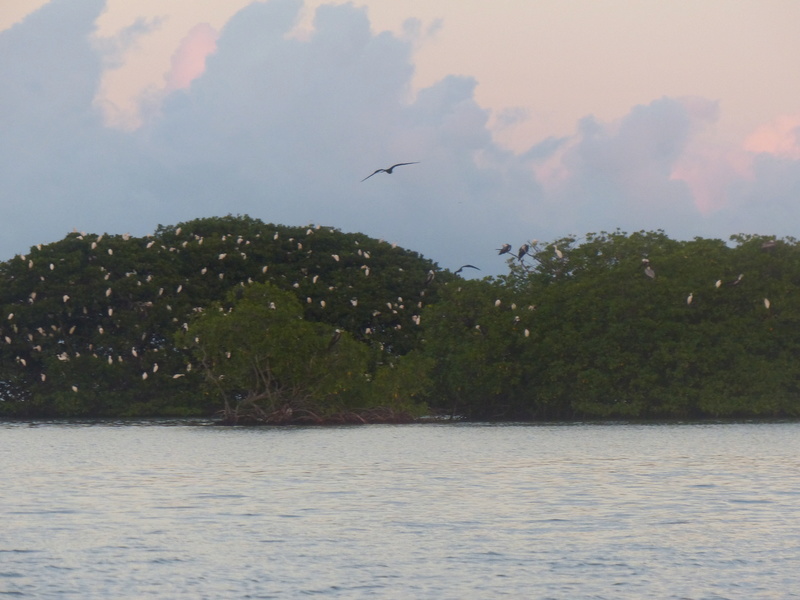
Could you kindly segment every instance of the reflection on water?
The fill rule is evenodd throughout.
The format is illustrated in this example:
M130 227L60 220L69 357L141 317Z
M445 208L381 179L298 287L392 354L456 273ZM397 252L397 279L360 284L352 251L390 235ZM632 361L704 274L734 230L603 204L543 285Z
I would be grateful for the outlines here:
M800 598L800 472L800 424L507 426L449 425L234 429L202 426L0 425L0 514L4 522L0 543L0 594L37 598L284 598L313 595L343 598Z

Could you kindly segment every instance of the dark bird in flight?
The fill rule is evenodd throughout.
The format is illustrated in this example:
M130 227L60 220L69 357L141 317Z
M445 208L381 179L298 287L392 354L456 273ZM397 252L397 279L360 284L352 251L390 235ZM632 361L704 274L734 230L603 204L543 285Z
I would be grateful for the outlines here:
M394 169L397 167L406 165L419 164L419 162L408 162L406 163L399 163L395 164L388 168L384 169L378 169L368 176L361 180L362 182L365 181L374 175L383 172L388 174L392 174Z
M511 252L511 245L507 243L504 243L500 249L498 249L498 254L500 255Z
M465 264L458 268L454 273L455 274L459 274L465 268L470 268L478 270L481 270L477 267L469 264Z

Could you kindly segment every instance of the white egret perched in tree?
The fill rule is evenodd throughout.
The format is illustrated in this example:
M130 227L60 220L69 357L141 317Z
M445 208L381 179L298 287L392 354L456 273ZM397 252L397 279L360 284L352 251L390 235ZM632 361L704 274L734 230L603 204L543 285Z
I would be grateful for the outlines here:
M655 272L650 266L650 262L648 258L643 258L642 260L642 264L645 265L645 273L649 278L654 279L655 277Z
M376 174L383 172L388 174L392 174L394 169L397 167L406 165L419 164L419 162L408 162L404 163L398 163L393 165L388 168L384 169L378 169L368 176L361 180L365 181Z

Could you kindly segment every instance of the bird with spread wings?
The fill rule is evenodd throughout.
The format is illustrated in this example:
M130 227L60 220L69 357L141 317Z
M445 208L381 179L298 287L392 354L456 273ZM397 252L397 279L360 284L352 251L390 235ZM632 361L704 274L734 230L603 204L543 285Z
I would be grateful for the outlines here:
M365 181L374 175L383 172L388 174L392 174L394 169L397 167L406 165L419 164L419 162L409 162L405 163L398 163L393 165L388 168L384 169L378 169L368 176L361 180Z

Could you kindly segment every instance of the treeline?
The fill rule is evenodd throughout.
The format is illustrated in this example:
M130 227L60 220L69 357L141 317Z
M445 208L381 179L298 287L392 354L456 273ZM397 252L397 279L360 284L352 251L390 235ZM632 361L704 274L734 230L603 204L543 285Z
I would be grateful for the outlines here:
M662 232L604 233L526 245L510 254L505 276L467 281L413 252L365 236L317 226L286 228L241 215L161 226L149 237L76 233L0 264L0 416L8 418L72 418L219 415L228 423L293 423L403 421L437 413L479 420L556 420L615 418L796 417L800 412L799 390L800 248L793 239L735 235L728 244L720 240L675 241Z

